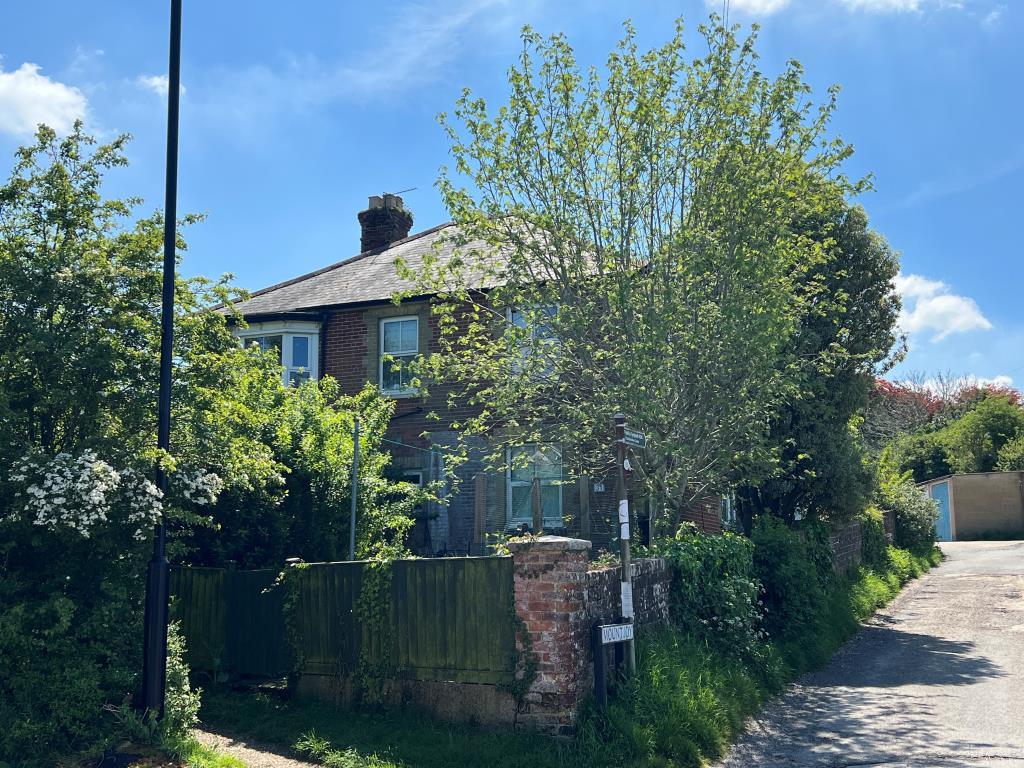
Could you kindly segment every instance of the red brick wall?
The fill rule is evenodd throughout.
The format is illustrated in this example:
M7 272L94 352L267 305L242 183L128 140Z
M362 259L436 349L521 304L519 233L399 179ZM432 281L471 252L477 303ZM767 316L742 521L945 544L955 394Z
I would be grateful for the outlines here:
M861 561L861 529L859 520L854 520L832 530L830 541L835 554L834 568L837 573L846 574L857 568Z
M620 613L619 570L611 567L588 570L590 541L550 536L509 543L513 559L515 613L521 621L536 663L536 678L526 694L518 718L524 725L557 735L571 735L575 730L578 705L593 691L593 664L590 634L593 623L615 619ZM666 563L660 559L643 559L633 562L635 623L642 625L667 621L670 575ZM519 642L519 651L525 654L526 644Z

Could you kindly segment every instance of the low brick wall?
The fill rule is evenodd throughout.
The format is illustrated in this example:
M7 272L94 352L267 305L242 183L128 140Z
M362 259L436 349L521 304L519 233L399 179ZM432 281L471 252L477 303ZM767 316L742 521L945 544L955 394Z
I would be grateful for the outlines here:
M839 574L847 574L854 570L861 564L861 529L859 520L853 520L834 529L830 536L830 542L835 554L834 569Z
M633 561L632 570L635 623L639 626L667 622L669 593L671 584L671 575L667 564L662 558L650 558ZM618 618L620 610L620 569L616 566L608 566L588 571L584 598L588 617L592 623L598 621L607 622Z

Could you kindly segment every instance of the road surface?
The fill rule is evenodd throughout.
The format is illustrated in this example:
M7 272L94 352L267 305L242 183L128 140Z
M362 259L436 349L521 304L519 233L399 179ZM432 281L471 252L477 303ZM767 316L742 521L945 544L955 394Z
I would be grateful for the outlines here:
M720 768L818 767L853 768L944 768L988 766L1003 768L1024 768L1024 542L960 542L941 545L948 560L912 584L818 672L809 675L758 714Z

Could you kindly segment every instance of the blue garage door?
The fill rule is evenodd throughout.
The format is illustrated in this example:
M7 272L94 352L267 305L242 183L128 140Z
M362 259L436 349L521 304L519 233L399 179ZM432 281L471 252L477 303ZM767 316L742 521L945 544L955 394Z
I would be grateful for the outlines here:
M950 505L950 495L949 482L945 481L931 486L930 490L931 496L939 505L939 512L936 524L936 538L940 541L953 541Z

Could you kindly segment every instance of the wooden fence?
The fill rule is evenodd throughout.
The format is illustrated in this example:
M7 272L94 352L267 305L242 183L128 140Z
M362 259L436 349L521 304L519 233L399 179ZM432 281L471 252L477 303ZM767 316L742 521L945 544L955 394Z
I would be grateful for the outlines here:
M504 556L396 561L391 567L390 598L383 607L383 622L363 625L356 610L363 579L364 563L354 562L313 564L296 573L298 592L293 617L301 674L345 676L354 671L364 647L371 663L383 663L398 676L414 679L497 684L511 679L515 666L515 635L512 560ZM276 571L232 571L223 569L182 567L172 571L173 618L180 619L189 648L189 660L193 668L243 675L282 675L289 671L292 655L285 642L283 610L284 588L266 589L276 577Z
M171 619L180 621L187 645L187 659L192 670L241 676L278 677L286 675L291 666L290 653L285 640L283 612L283 589L269 589L279 572L270 569L247 571L231 569L191 567L174 567L170 573Z

